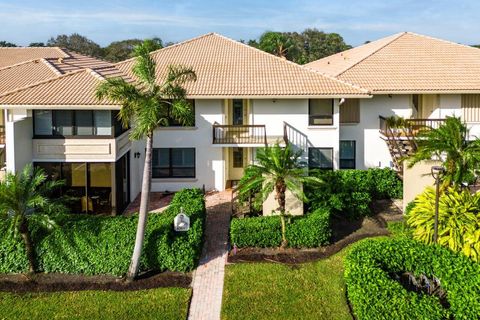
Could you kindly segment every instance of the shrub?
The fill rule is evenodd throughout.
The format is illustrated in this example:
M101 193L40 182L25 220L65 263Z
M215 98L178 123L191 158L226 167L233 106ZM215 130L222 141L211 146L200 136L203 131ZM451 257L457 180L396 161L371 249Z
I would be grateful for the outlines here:
M404 239L378 239L363 241L355 245L348 254L345 260L345 276L348 297L353 306L354 313L358 320L369 319L444 319L452 317L456 319L477 319L480 312L480 265L462 256L438 246L429 246L413 240ZM438 297L406 290L401 284L392 278L391 274L406 271L412 272L417 276L422 274L440 279L442 289L446 291L446 295L450 308L446 309L441 305Z
M232 219L230 230L231 243L239 247L278 247L281 243L281 228L279 216L269 216L265 217L256 217L237 219ZM318 209L313 212L305 215L291 218L286 227L286 235L289 247L317 247L328 243L331 233L329 222L330 215L327 209Z
M367 216L371 214L370 206L373 200L395 198L401 198L403 185L401 181L393 170L387 168L383 169L378 168L365 170L353 170L321 171L316 173L326 184L321 188L312 188L306 185L306 193L307 197L310 201L309 205L311 210L323 207L327 207L335 214L342 214L352 218L357 218Z
M4 220L0 220L0 273L19 273L28 272L29 266L24 244L18 232L16 234L11 226L10 221Z
M391 234L395 237L407 237L411 238L412 236L412 231L408 226L405 221L396 221L392 222L388 222L387 227L387 228Z
M99 217L82 215L73 217L69 221L62 215L56 222L62 226L51 231L39 228L32 218L32 236L36 252L36 257L39 270L46 272L51 272L81 274L105 274L122 275L127 271L134 245L138 216ZM143 254L141 258L141 270L157 270L188 271L193 269L197 263L201 251L205 213L203 195L199 189L187 189L176 193L169 207L162 213L150 214L147 225ZM25 256L19 248L14 251L7 251L7 259L0 260L0 272L21 272L25 270L7 261L14 261L17 256ZM190 218L191 227L188 232L176 233L173 229L173 219L180 211L181 207ZM0 241L0 247L6 239L2 237Z
M468 190L458 191L453 188L449 188L439 196L438 235L438 243L454 251L463 253L476 261L480 261L480 194L471 194ZM413 237L428 244L433 243L434 229L435 205L435 190L430 186L420 195L415 200L415 206L408 214L407 221L408 225L413 229Z
M239 203L245 206L250 202L252 206L251 208L254 214L262 211L262 207L263 203L260 194L259 194L261 190L260 185L252 190L247 190L249 191L242 193L241 191L238 195L238 199ZM239 182L239 185L244 185L260 174L258 168L251 166L245 167L244 173L242 177Z

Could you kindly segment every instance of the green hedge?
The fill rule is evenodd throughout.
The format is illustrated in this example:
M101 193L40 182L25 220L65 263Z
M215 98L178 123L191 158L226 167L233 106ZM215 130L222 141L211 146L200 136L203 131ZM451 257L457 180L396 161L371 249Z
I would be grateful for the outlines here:
M473 262L462 255L456 254L444 248L437 246L426 245L410 239L378 239L364 241L354 246L348 254L345 260L345 275L348 297L353 306L354 312L358 320L371 319L444 319L450 318L461 319L478 319L480 311L480 264ZM424 274L430 277L434 276L440 279L442 288L447 292L447 298L450 308L446 309L440 304L437 297L408 291L399 283L390 277L389 273L410 271L417 275Z
M39 229L35 224L35 219L31 219L31 230L37 258L37 269L46 272L71 273L76 274L106 274L121 275L127 272L134 244L138 216L124 217L108 217L80 216L69 220L63 217L59 219L61 227L48 231ZM146 232L143 254L141 260L141 270L157 270L188 271L193 269L197 264L201 250L205 215L205 209L203 195L199 189L187 189L176 193L170 205L164 212L149 215ZM4 259L0 260L0 272L22 272L26 270L26 259L18 259L24 256L23 244L11 237L1 237L0 246L5 242L15 249L9 250ZM190 219L191 225L190 231L183 233L176 233L173 229L173 219L180 211L181 206ZM21 266L12 263L16 259L20 261Z
M267 217L235 218L231 220L230 235L231 243L239 247L278 247L281 243L281 230L280 217L276 216L269 216ZM286 234L289 247L318 247L327 243L331 234L329 223L330 213L325 209L319 209L304 216L294 217L287 219Z
M402 198L403 188L402 182L398 177L395 171L387 168L382 169L376 168L365 170L349 170L321 171L313 173L326 182L322 188L306 186L305 191L309 201L310 210L314 210L318 208L325 207L335 214L342 214L352 218L364 217L371 214L370 206L373 200L398 198Z

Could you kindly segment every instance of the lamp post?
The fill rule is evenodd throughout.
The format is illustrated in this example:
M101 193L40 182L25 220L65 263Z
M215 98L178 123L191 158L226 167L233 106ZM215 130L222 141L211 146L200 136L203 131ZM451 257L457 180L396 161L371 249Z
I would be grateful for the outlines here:
M445 171L445 168L441 166L432 166L431 169L431 174L434 179L435 179L436 189L435 207L434 228L434 243L438 243L438 224L439 202L439 189L440 181L441 177Z

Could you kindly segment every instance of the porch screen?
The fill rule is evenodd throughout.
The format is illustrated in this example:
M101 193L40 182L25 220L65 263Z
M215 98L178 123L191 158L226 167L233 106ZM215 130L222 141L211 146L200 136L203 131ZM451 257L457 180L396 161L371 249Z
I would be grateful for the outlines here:
M461 99L462 113L462 117L465 122L480 122L480 94L463 94Z
M360 99L346 99L344 103L340 106L340 123L346 124L351 123L359 123L360 121L359 100Z

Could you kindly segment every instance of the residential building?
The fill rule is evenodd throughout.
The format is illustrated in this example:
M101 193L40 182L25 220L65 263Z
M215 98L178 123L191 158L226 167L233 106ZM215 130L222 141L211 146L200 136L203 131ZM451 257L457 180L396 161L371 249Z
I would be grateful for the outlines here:
M340 104L349 99L361 99L371 97L366 90L320 73L216 34L210 33L151 53L161 80L169 65L190 65L197 73L197 81L185 84L195 115L195 124L191 127L174 126L156 129L154 137L153 176L152 191L174 191L184 187L204 187L208 190L223 190L240 179L246 166L252 162L257 148L288 140L305 152L303 158L312 168L339 169ZM133 59L113 65L91 66L68 71L1 94L0 105L8 111L6 131L7 170L18 170L30 162L45 169L53 177L60 177L67 180L68 192L80 199L76 210L87 211L110 206L114 212L120 212L124 206L119 200L132 199L139 193L145 150L143 141L132 142L128 140L128 132L118 131L114 112L121 107L106 101L98 101L95 96L95 90L99 83L107 78L119 76L131 80L135 78L131 71L134 63Z

